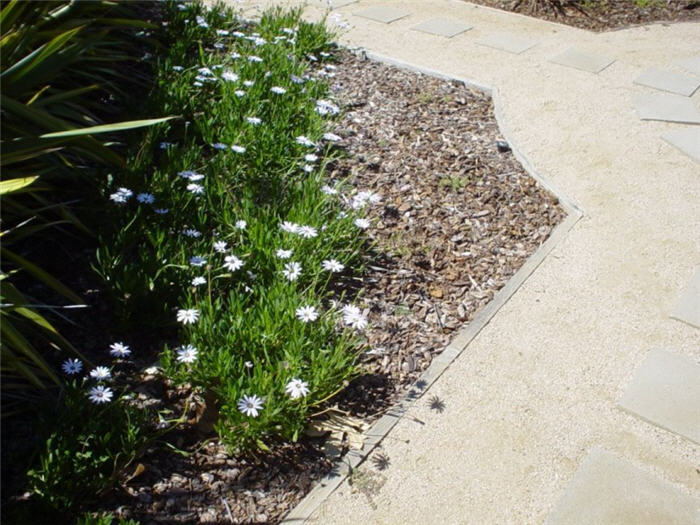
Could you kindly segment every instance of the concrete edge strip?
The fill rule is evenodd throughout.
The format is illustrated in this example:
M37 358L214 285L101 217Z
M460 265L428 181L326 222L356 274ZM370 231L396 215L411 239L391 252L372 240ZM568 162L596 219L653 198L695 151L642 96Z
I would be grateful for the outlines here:
M566 237L568 233L584 214L571 200L558 190L534 168L532 164L512 140L512 135L503 122L499 91L481 84L417 66L358 48L348 50L372 60L427 75L461 83L491 96L494 104L494 114L501 133L508 142L516 158L530 175L557 198L567 212L567 217L553 230L548 238L525 262L486 306L479 311L469 324L460 330L442 352L434 358L431 364L411 387L388 412L375 422L366 433L362 450L351 450L337 463L337 467L319 481L316 485L287 515L281 522L282 525L305 523L326 498L330 496L353 471L358 466L363 462L403 416L411 405L425 394L428 390L479 333L557 245Z

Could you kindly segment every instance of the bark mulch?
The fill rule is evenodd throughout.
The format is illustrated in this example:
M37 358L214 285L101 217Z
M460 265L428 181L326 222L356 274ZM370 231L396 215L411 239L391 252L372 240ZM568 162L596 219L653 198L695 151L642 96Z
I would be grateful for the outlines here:
M654 23L687 22L700 21L700 1L696 0L467 0L473 3L526 15L541 19L560 23L598 32Z
M382 201L371 208L373 248L358 300L368 312L367 349L360 360L364 375L351 383L333 403L338 410L371 421L404 392L458 331L484 306L549 235L565 215L557 201L526 174L500 136L489 97L452 82L427 77L361 59L348 52L339 52L337 68L327 67L318 73L330 79L344 113L335 131L345 139L339 144L339 157L327 167L331 180L382 195ZM306 438L299 444L277 446L272 453L257 457L230 457L219 444L203 442L194 425L167 439L185 455L156 449L139 460L143 466L107 506L119 515L137 518L145 523L277 523L334 465L323 453L323 438ZM144 386L145 398L161 389L155 382Z

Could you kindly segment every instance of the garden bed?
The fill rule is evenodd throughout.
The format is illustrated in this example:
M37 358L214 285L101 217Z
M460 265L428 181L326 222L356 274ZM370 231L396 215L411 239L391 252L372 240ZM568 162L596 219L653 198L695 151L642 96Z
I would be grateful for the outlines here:
M498 0L468 0L473 3L504 10L593 31L605 31L655 23L663 23L700 21L700 2L693 0L589 0L584 1L574 0L555 1L543 0L514 0L510 1Z
M45 399L42 428L21 417L3 428L4 455L35 456L4 469L19 516L47 516L66 524L85 511L104 512L146 523L276 523L333 467L333 459L361 441L361 429L382 415L545 240L565 215L559 204L526 173L499 132L490 97L461 85L375 63L330 45L324 27L299 21L300 11L267 13L256 27L238 20L231 11L170 3L152 35L166 43L162 56L153 57L154 85L142 109L149 115L182 115L123 140L126 162L81 196L81 213L89 219L98 240L58 241L67 257L46 265L83 298L88 307L55 321L62 333L81 348L83 362L65 361L65 354L51 353L49 362L62 373L58 399ZM52 240L32 252L45 259L53 254Z
M328 166L330 180L342 180L382 197L369 216L376 221L369 233L376 245L360 282L361 306L368 312L367 348L361 359L363 372L332 402L340 411L372 422L401 394L444 348L457 329L468 323L542 243L565 214L556 201L527 174L510 151L500 151L496 143L501 140L490 97L463 86L365 60L341 51L335 64L319 71L330 81L344 112L334 131L345 139L339 143L345 154ZM187 458L160 451L141 459L146 471L128 484L126 492L113 503L117 514L134 517L146 523L226 522L241 523L276 523L334 466L323 452L323 438L305 438L298 444L281 446L262 456L231 457L222 446L213 442L203 447L194 425L174 441L192 454Z

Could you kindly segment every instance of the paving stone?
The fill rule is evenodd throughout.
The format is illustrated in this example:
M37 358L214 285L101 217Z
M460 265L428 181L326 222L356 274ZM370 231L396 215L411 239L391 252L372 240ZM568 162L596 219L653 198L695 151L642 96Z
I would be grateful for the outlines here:
M576 50L572 48L570 48L549 60L551 62L577 69L593 73L598 73L613 63L614 59L609 58L596 55L587 54Z
M700 86L700 79L690 77L673 72L666 71L655 68L650 68L641 73L634 81L634 83L660 90L690 97Z
M419 31L446 37L451 38L461 33L471 29L473 27L461 21L435 18L437 19L431 19L411 28L413 30Z
M700 128L685 128L668 132L662 135L662 139L677 148L700 164ZM699 310L696 310L696 317L700 316ZM699 319L694 326L698 326ZM695 307L700 309L700 305Z
M696 124L700 123L700 112L695 106L691 99L675 95L659 94L645 94L638 95L635 101L636 109L639 118L643 120L656 120L681 123L692 123Z
M536 45L537 41L531 39L520 37L505 33L497 33L486 37L476 41L477 44L497 49L515 54L519 54L527 50Z
M373 6L358 12L354 13L357 16L388 24L410 15L410 11L405 9L388 5L380 5L376 6Z
M332 0L331 4L330 5L330 9L332 10L344 7L351 4L357 3L358 0Z
M700 76L700 55L697 56L681 59L675 62L675 64L687 70L696 75Z
M661 349L653 349L636 371L632 380L619 403L620 407L653 424L684 436L695 442L700 444L700 364L687 357Z
M606 451L594 448L579 468L567 490L545 522L545 525L611 525L615 524L654 525L683 525L698 524L698 509L700 498L689 495L667 482Z
M695 268L695 272L689 283L682 292L679 300L670 316L700 329L700 266ZM681 130L684 131L695 131L695 141L694 145L695 149L696 159L700 163L700 128L693 130Z

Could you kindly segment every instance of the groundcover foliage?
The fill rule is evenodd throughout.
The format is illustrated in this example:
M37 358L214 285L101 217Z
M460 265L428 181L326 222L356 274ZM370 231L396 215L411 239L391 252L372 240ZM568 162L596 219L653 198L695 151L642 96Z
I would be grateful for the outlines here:
M102 185L103 201L97 205L99 245L93 267L103 279L123 331L138 353L137 334L150 327L158 333L177 331L177 344L163 345L159 366L172 384L186 385L201 395L218 416L214 428L232 451L267 449L276 439L298 440L308 419L355 374L355 360L363 344L362 329L368 324L364 313L348 301L342 290L360 274L367 222L363 210L379 201L378 195L327 182L323 171L340 137L328 132L330 119L339 112L325 78L332 76L330 35L324 25L301 22L300 11L266 13L255 26L240 21L229 8L167 2L162 26L153 34L163 45L155 60L155 79L152 91L133 93L144 98L143 115L180 116L128 135L125 164L111 172ZM135 404L132 347L114 341L101 363L89 364L72 357L61 368L68 380L45 433L48 437L29 476L31 491L44 505L70 516L118 482L131 462L180 420L160 421L158 431L150 427L148 413ZM86 515L83 522L109 522L111 518Z
M312 408L330 397L352 373L360 343L357 330L367 323L361 311L332 291L339 278L359 270L363 228L368 224L358 215L374 196L364 193L348 207L324 181L323 168L336 135L326 133L327 119L338 112L327 84L308 74L309 65L331 58L329 37L324 25L300 22L300 11L266 13L256 27L248 27L221 6L208 10L198 4L169 6L170 49L158 62L158 88L152 97L156 113L183 115L183 119L152 128L125 171L116 174L104 190L111 224L118 226L103 234L96 267L111 288L120 312L131 322L147 320L155 325L180 322L179 345L165 349L160 359L166 374L178 382L190 384L215 402L219 417L215 427L223 441L235 450L253 447L266 448L272 436L297 440Z

